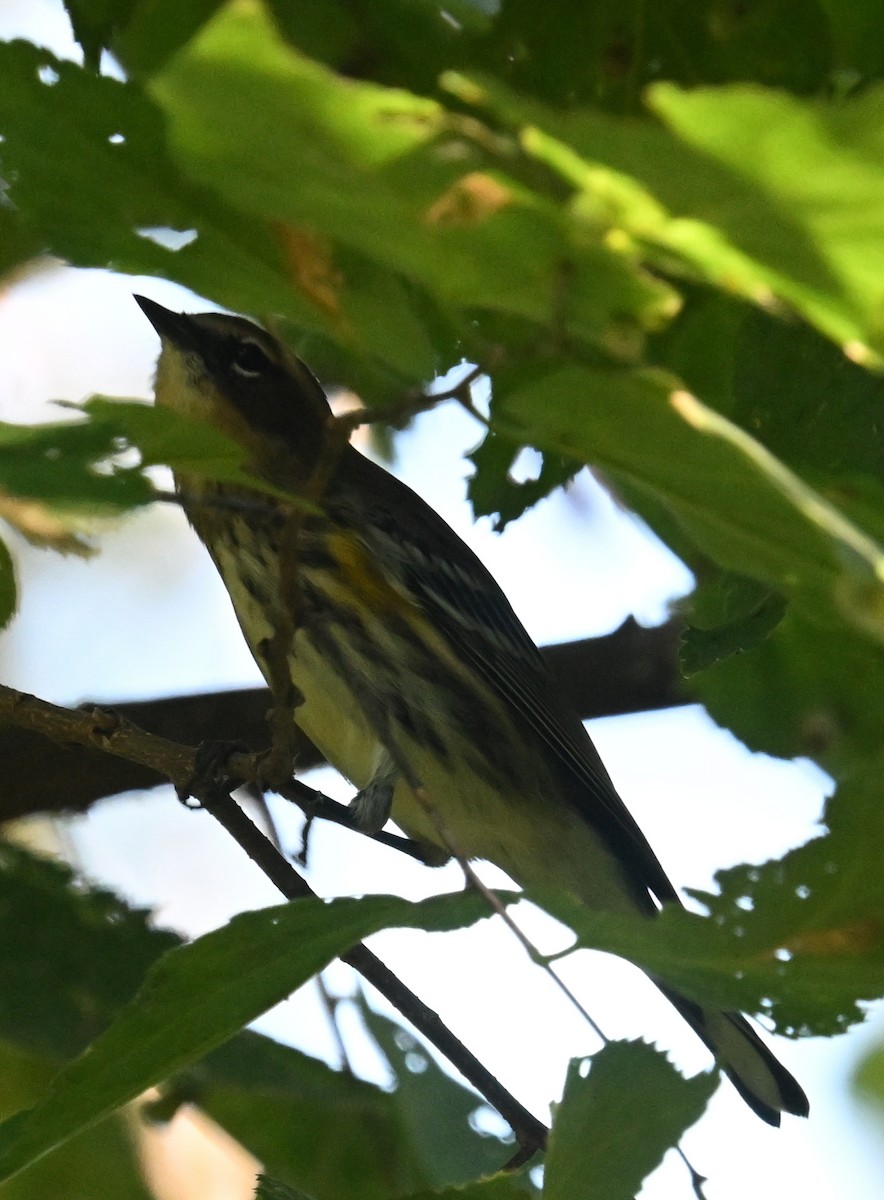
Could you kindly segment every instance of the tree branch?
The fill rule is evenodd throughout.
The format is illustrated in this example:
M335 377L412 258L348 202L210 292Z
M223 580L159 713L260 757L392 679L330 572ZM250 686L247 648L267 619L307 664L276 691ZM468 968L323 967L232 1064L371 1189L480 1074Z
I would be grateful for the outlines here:
M650 630L629 619L616 631L606 636L546 647L543 652L549 666L581 716L587 719L669 707L688 701L677 670L677 649L680 625L676 620ZM97 800L131 790L154 788L167 781L167 776L150 765L108 754L96 746L72 739L68 745L47 743L43 730L11 726L0 732L0 759L4 764L0 788L0 821L41 812L84 811ZM236 740L258 749L268 746L267 711L272 707L268 690L257 688L114 704L112 710L155 735L194 745L207 740ZM304 737L298 737L297 767L300 772L323 762L321 754Z

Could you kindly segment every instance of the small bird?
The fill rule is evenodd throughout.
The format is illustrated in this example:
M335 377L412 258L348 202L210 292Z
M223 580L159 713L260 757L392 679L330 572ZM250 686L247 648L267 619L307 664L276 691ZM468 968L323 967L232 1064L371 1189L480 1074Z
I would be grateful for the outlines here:
M225 315L175 313L144 297L135 298L163 342L156 377L156 403L220 429L244 447L247 470L275 488L310 501L299 506L249 488L176 476L190 521L218 568L251 651L278 700L282 679L298 701L293 719L328 759L358 790L352 807L359 827L375 833L390 819L443 860L451 856L493 861L521 885L552 884L568 890L591 909L653 916L679 898L649 844L621 800L581 720L559 691L541 656L490 573L448 525L413 491L357 451L340 435L322 388L307 366L275 338L250 321ZM657 979L653 980L705 1043L748 1105L765 1121L778 1126L783 1112L807 1116L808 1098L742 1014L701 1006Z

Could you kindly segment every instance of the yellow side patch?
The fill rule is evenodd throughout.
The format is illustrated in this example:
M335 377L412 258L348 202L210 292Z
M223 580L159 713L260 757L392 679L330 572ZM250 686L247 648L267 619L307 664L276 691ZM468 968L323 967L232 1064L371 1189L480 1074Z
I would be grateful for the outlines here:
M414 607L397 589L391 586L376 566L359 541L351 533L335 532L328 537L328 547L338 564L348 583L374 613L395 612L404 616L413 615Z

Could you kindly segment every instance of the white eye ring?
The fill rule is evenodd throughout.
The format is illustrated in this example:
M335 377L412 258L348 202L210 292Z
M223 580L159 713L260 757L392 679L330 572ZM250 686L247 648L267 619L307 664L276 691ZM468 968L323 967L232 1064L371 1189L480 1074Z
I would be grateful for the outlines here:
M231 369L245 378L257 378L263 375L271 364L269 358L259 343L253 339L246 338L239 343L231 362Z

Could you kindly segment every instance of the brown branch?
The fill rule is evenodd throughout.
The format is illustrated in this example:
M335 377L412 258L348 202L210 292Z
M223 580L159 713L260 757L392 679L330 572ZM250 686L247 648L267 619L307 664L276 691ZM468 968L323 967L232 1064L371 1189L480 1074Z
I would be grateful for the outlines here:
M315 896L308 884L240 808L225 787L197 787L193 782L200 777L200 753L191 747L143 731L118 714L97 708L73 711L50 704L31 695L0 687L0 721L63 744L74 744L132 760L143 768L160 773L183 794L195 788L204 807L229 833L288 900ZM341 957L400 1011L422 1035L444 1055L512 1127L522 1150L528 1157L545 1147L548 1130L499 1083L432 1011L366 947L360 943ZM259 755L232 753L224 765L235 785L256 780L262 760Z
M676 665L679 624L674 621L648 630L629 618L614 634L547 647L543 654L573 704L584 719L657 709L683 703L688 699L681 686ZM153 788L167 781L164 775L150 766L106 754L102 750L73 741L70 745L48 743L41 731L10 727L0 731L0 759L4 766L0 782L0 821L40 812L83 811L99 799L132 790ZM268 745L267 713L271 706L269 692L261 688L112 704L114 711L155 735L194 745L207 740L238 740L258 750ZM322 756L305 738L298 736L296 766L301 772L322 762Z
M473 383L487 372L483 366L477 366L469 369L459 381L448 389L430 394L420 389L408 392L398 400L389 404L374 406L370 408L362 407L340 414L335 418L336 422L347 435L364 424L384 424L396 429L402 429L416 416L454 398L471 411L471 388Z
M661 626L643 627L630 617L617 630L605 636L546 646L541 650L551 672L574 707L584 720L668 708L692 702L678 668L679 640L684 627L681 619L673 619Z

